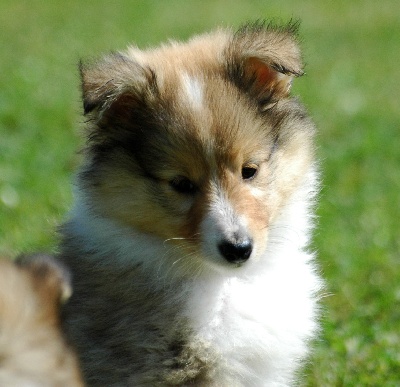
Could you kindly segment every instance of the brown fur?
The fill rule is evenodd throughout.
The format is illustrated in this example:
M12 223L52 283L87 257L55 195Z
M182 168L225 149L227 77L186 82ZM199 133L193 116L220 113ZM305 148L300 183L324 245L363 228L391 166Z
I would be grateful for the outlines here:
M74 354L65 341L60 329L59 313L61 299L69 298L70 292L69 280L65 275L65 271L51 258L43 255L23 259L17 264L4 259L0 261L0 385L9 387L38 386L44 387L83 386L78 365Z

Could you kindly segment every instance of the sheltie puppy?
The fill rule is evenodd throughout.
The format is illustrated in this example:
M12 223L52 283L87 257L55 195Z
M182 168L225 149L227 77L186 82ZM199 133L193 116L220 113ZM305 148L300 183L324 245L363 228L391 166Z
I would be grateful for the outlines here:
M85 379L89 386L284 386L292 384L317 328L317 299L321 283L307 245L312 227L312 209L318 183L313 141L315 128L300 102L290 94L292 80L303 73L297 38L297 23L280 26L258 22L244 26L237 31L223 29L197 36L185 43L174 42L143 51L135 47L105 56L96 62L81 65L84 112L87 118L87 140L84 164L77 178L76 202L68 221L61 227L62 241L60 257L72 270L74 294L64 309L64 327L69 337L78 349Z
M52 258L44 255L37 255L26 258L21 258L17 264L5 259L0 260L0 386L9 387L59 387L64 386L79 387L83 385L77 361L72 349L67 345L60 328L60 303L71 295L68 272Z

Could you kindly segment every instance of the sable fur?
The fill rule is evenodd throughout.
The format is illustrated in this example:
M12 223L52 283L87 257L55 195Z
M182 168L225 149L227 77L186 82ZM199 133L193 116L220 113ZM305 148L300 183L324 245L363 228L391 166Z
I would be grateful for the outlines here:
M76 203L69 219L61 229L63 240L60 256L72 270L74 294L64 310L65 331L78 349L85 379L90 386L187 385L212 386L286 386L293 382L296 371L308 353L308 342L316 332L316 300L320 282L307 246L312 224L312 205L318 184L313 141L315 129L304 108L290 93L293 78L303 73L294 22L282 27L254 22L235 32L227 28L195 37L186 43L173 42L144 51L132 46L125 52L110 54L97 62L81 65L84 112L88 116L86 158L77 180ZM237 246L250 246L245 262L231 263L221 248L221 243Z
M66 342L61 331L59 316L61 300L70 296L71 290L67 271L51 257L42 255L20 258L17 264L4 259L0 260L0 385L10 387L38 386L45 387L69 386L74 387L83 386L78 364L75 355Z

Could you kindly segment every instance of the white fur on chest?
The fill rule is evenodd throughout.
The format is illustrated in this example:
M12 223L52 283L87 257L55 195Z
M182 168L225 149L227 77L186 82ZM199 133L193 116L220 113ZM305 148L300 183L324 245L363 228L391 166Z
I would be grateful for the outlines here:
M207 342L225 360L220 368L220 382L224 385L233 379L240 385L286 385L291 371L297 368L299 359L307 354L306 341L312 337L316 329L314 294L319 285L308 263L309 257L304 253L298 253L271 265L268 269L251 278L234 278L206 281L195 285L187 302L185 313L192 323L196 339Z

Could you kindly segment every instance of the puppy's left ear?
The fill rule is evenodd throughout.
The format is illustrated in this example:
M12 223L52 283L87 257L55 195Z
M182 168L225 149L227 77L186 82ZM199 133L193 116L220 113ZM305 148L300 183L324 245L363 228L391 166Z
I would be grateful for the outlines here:
M287 97L290 93L293 78L303 74L300 50L296 39L298 27L298 23L290 23L283 27L257 22L257 23L245 25L234 34L226 51L228 77L244 92L257 101L261 110L266 110L274 105L279 99Z

